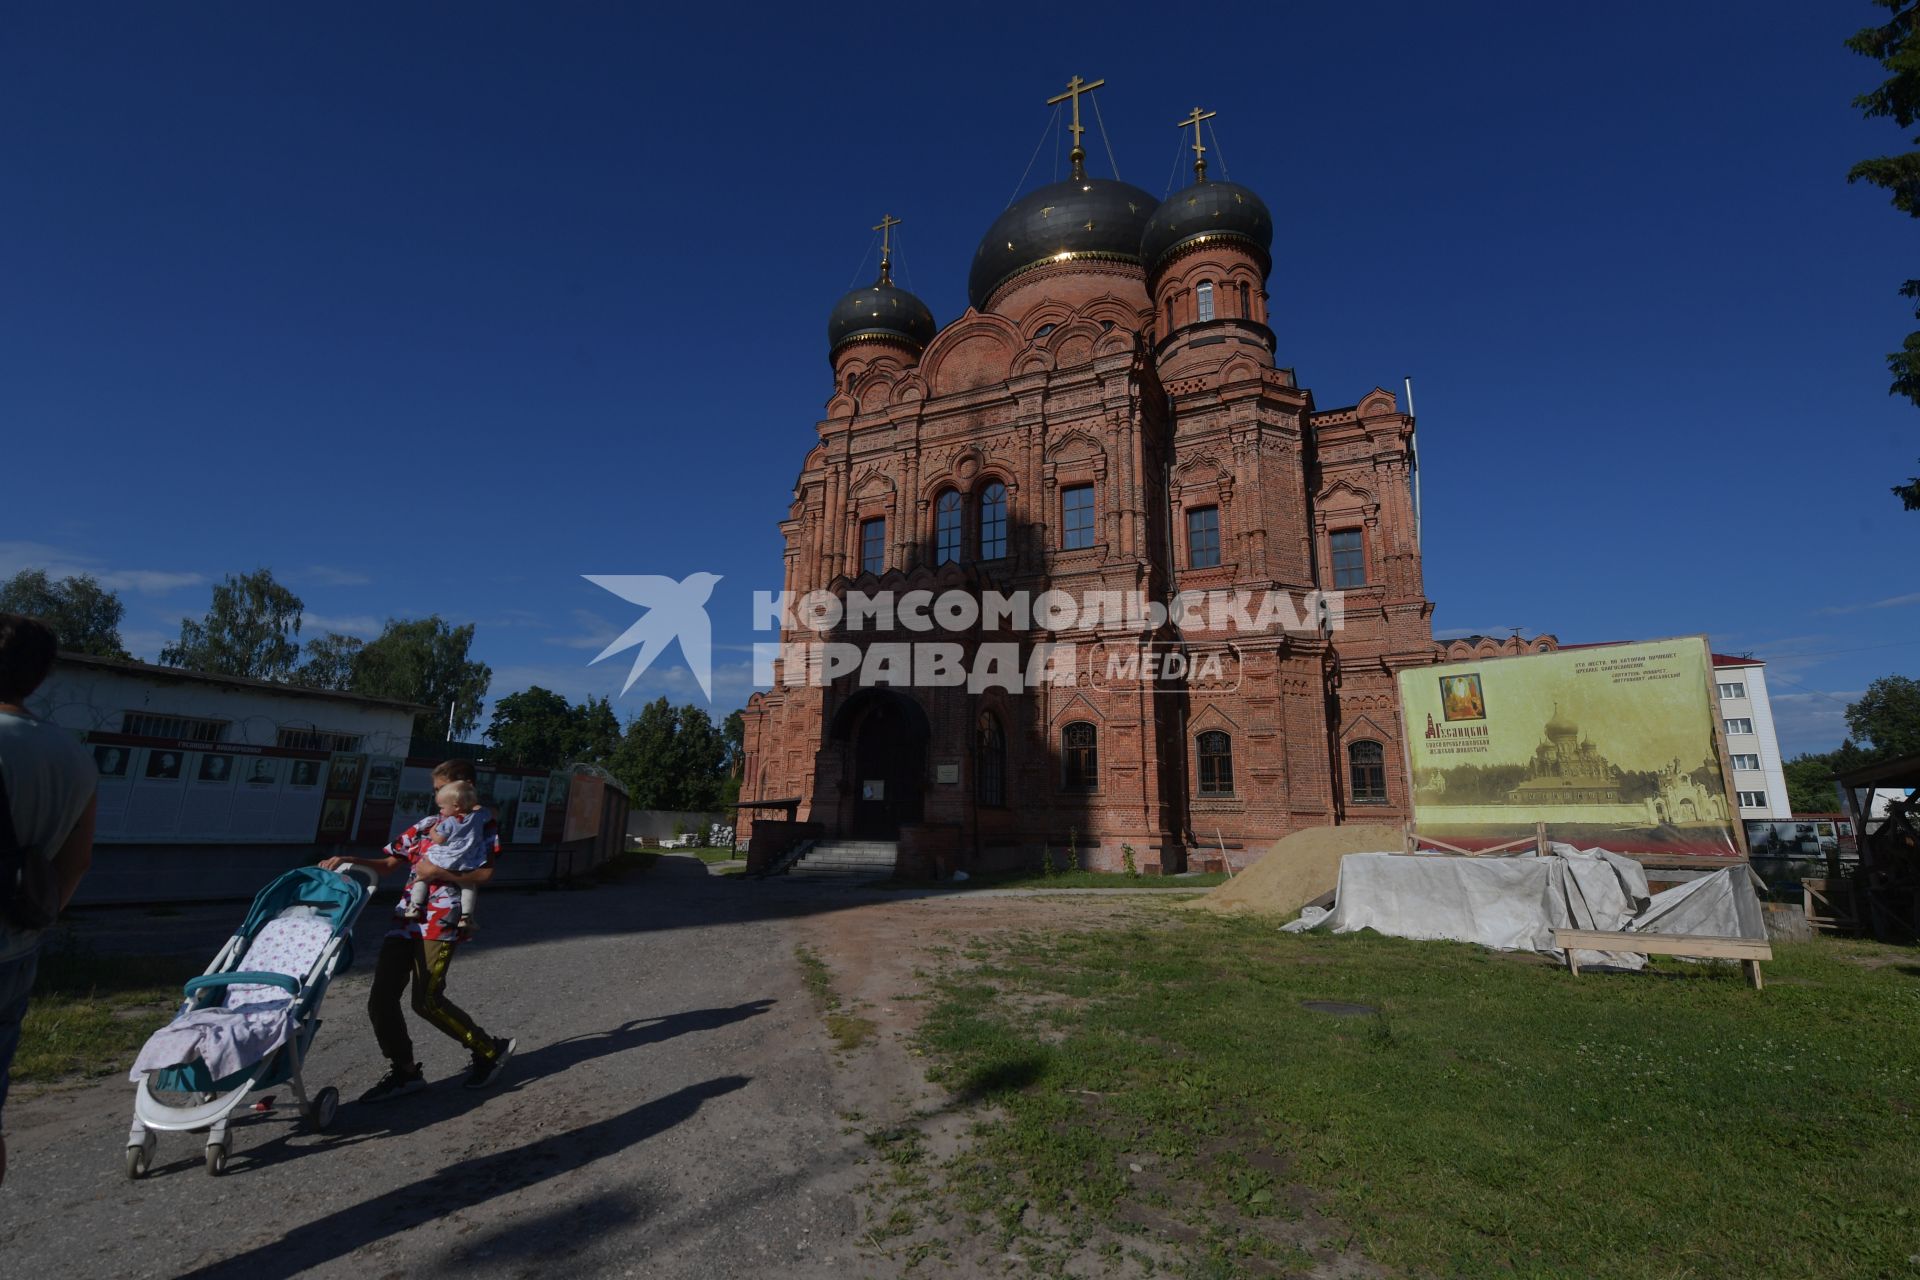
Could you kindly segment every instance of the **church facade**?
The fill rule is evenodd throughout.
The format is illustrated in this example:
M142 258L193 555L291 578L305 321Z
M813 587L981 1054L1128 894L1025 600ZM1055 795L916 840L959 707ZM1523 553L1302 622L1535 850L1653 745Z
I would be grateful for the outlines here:
M1174 606L1158 624L1082 614L1063 628L973 625L959 643L1073 644L1079 678L1020 689L864 683L856 673L803 681L787 670L747 705L743 800L796 800L800 821L829 836L899 841L903 865L918 871L1035 865L1042 848L1096 869L1176 870L1246 864L1291 830L1343 822L1398 822L1410 813L1394 674L1436 660L1412 501L1413 421L1391 392L1376 389L1353 404L1323 409L1283 362L1280 335L1304 320L1307 300L1271 294L1273 218L1254 190L1208 178L1196 128L1196 182L1162 202L1131 185L1086 175L1076 132L1072 177L1019 198L987 230L972 264L967 311L943 326L889 275L843 298L828 322L833 385L782 525L786 592L867 593L1128 593L1174 605L1185 593L1278 593L1305 603L1336 594L1341 606L1312 625L1252 625ZM1215 661L1208 680L1116 676L1097 656L1116 643ZM866 645L883 637L843 629L835 639Z

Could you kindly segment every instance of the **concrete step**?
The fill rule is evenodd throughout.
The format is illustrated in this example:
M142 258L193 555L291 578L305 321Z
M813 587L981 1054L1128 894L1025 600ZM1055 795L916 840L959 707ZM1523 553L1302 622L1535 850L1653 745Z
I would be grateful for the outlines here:
M819 841L813 846L817 850L833 849L839 851L875 854L895 855L898 850L897 842L837 841Z
M893 863L858 862L834 859L815 859L809 858L798 863L791 869L796 872L803 871L832 870L881 876L891 875L895 869Z
M892 865L897 859L897 854L891 851L883 852L871 852L859 850L848 850L836 848L817 848L808 852L806 858L821 858Z

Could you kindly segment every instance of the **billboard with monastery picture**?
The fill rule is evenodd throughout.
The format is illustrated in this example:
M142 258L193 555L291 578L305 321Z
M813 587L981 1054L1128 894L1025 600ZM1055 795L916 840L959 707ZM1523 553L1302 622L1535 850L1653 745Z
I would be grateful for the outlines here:
M1420 834L1470 849L1527 837L1544 821L1550 838L1619 852L1741 856L1717 731L1719 726L1707 642L1699 637L1588 647L1403 670L1398 677L1404 715L1415 828Z

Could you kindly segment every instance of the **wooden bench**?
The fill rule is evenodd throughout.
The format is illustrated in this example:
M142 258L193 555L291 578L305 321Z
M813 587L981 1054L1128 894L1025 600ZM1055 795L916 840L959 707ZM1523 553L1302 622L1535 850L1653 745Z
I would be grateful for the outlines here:
M1698 935L1667 935L1568 929L1554 929L1554 944L1565 952L1570 973L1577 976L1579 968L1574 955L1576 949L1627 952L1648 955L1669 955L1696 958L1733 959L1741 962L1752 987L1757 990L1764 988L1760 964L1773 958L1769 942L1739 938Z

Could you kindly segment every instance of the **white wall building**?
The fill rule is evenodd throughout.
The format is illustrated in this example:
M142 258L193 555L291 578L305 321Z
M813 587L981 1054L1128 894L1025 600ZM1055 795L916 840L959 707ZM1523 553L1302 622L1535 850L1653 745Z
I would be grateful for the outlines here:
M1732 785L1738 799L1738 816L1742 819L1787 819L1792 815L1765 677L1763 661L1715 653L1712 658L1726 745L1733 771Z

